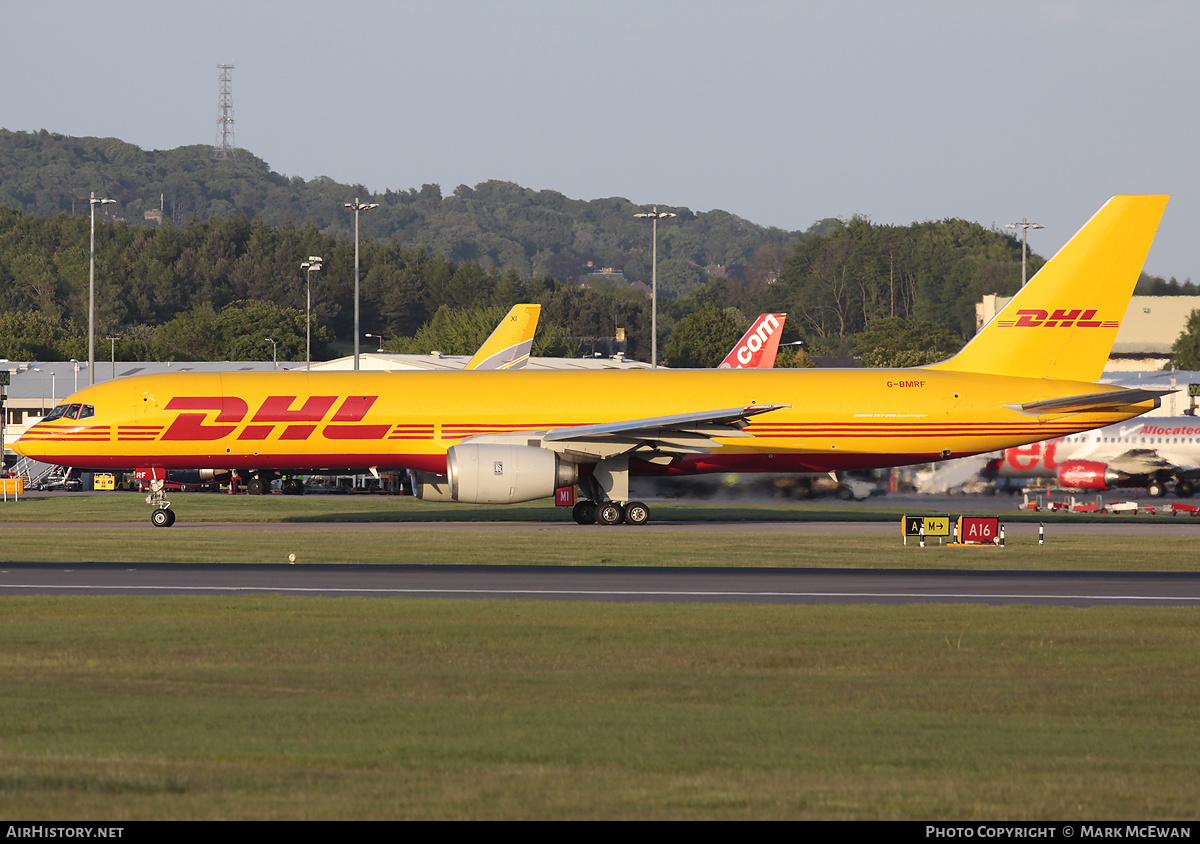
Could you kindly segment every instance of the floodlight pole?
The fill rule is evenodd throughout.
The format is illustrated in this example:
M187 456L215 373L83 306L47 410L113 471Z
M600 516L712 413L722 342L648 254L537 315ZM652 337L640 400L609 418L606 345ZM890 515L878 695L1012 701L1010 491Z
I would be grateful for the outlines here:
M93 190L90 197L91 230L90 245L89 300L88 344L89 356L88 362L89 370L89 385L94 385L95 343L95 212L96 205L115 204L115 200L106 198L97 198Z
M115 342L124 336L120 334L110 334L105 337L110 340L111 344L112 380L115 380Z
M635 214L635 218L648 219L652 220L652 368L657 368L657 223L659 219L672 218L678 216L674 213L666 212L659 212L656 205L651 213L642 212Z
M301 263L300 267L306 271L306 370L311 370L311 313L312 309L311 288L311 272L321 270L323 258L319 256L309 256L308 261Z
M354 361L353 370L358 371L360 367L360 335L359 274L360 270L359 253L359 212L368 210L378 207L378 203L361 203L356 196L354 203L345 203L344 207L354 211L355 225L355 271L354 294Z
M1024 287L1027 281L1026 259L1027 251L1027 230L1031 228L1036 229L1041 229L1045 227L1043 225L1028 222L1024 217L1020 223L1007 224L1003 227L1011 229L1022 228L1022 287Z

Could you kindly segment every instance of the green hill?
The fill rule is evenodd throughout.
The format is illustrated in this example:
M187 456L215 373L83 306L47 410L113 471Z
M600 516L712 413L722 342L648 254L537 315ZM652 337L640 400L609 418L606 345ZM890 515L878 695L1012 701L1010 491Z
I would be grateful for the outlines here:
M345 236L352 234L352 216L342 205L356 198L381 206L361 216L362 235L424 248L457 262L474 261L486 267L512 268L525 277L546 275L565 280L607 270L604 276L619 283L650 282L650 230L632 215L643 209L622 198L576 200L554 191L534 191L509 182L487 181L472 187L460 185L444 197L440 185L372 194L364 186L340 184L324 176L307 180L277 174L261 159L242 149L233 160L216 160L210 146L196 145L164 151L147 151L114 138L76 138L43 131L32 133L0 130L0 205L39 215L87 214L90 193L117 201L104 209L109 219L139 226L156 224L145 215L158 213L181 228L194 219L245 217L273 226L313 224L322 233ZM701 286L711 274L749 280L758 250L774 251L799 235L760 226L720 210L695 213L684 207L662 207L679 215L660 226L659 285L665 296L683 295Z

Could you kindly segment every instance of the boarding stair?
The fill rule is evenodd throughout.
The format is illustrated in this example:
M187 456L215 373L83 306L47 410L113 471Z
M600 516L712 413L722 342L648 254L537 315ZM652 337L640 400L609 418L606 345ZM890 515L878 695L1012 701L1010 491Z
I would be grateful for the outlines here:
M25 479L25 486L27 490L35 489L56 467L52 464L43 463L28 457L22 457L13 468L14 476Z

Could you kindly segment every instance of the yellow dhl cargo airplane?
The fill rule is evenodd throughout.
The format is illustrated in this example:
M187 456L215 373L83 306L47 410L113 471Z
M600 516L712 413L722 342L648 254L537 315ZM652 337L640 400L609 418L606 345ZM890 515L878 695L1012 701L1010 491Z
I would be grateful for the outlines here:
M91 469L210 467L251 473L412 470L418 496L474 503L516 503L555 495L558 503L572 503L576 486L585 493L573 512L579 523L645 523L647 506L628 500L628 475L719 472L816 472L906 465L992 451L1119 422L1157 407L1162 391L1125 389L1094 383L1099 378L1168 199L1164 196L1118 196L1109 201L960 353L941 363L907 369L438 372L290 372L146 375L91 386L66 399L67 413L34 425L14 446L20 453L42 461ZM175 517L160 494L151 497L154 524L170 525Z

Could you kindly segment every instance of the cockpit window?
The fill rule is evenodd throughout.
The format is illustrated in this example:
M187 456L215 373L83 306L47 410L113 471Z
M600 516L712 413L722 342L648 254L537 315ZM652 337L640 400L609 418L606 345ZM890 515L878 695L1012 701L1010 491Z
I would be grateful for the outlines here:
M44 417L42 421L54 421L64 418L76 420L80 420L90 418L95 415L95 411L94 406L77 404L62 404L55 407L49 414Z

